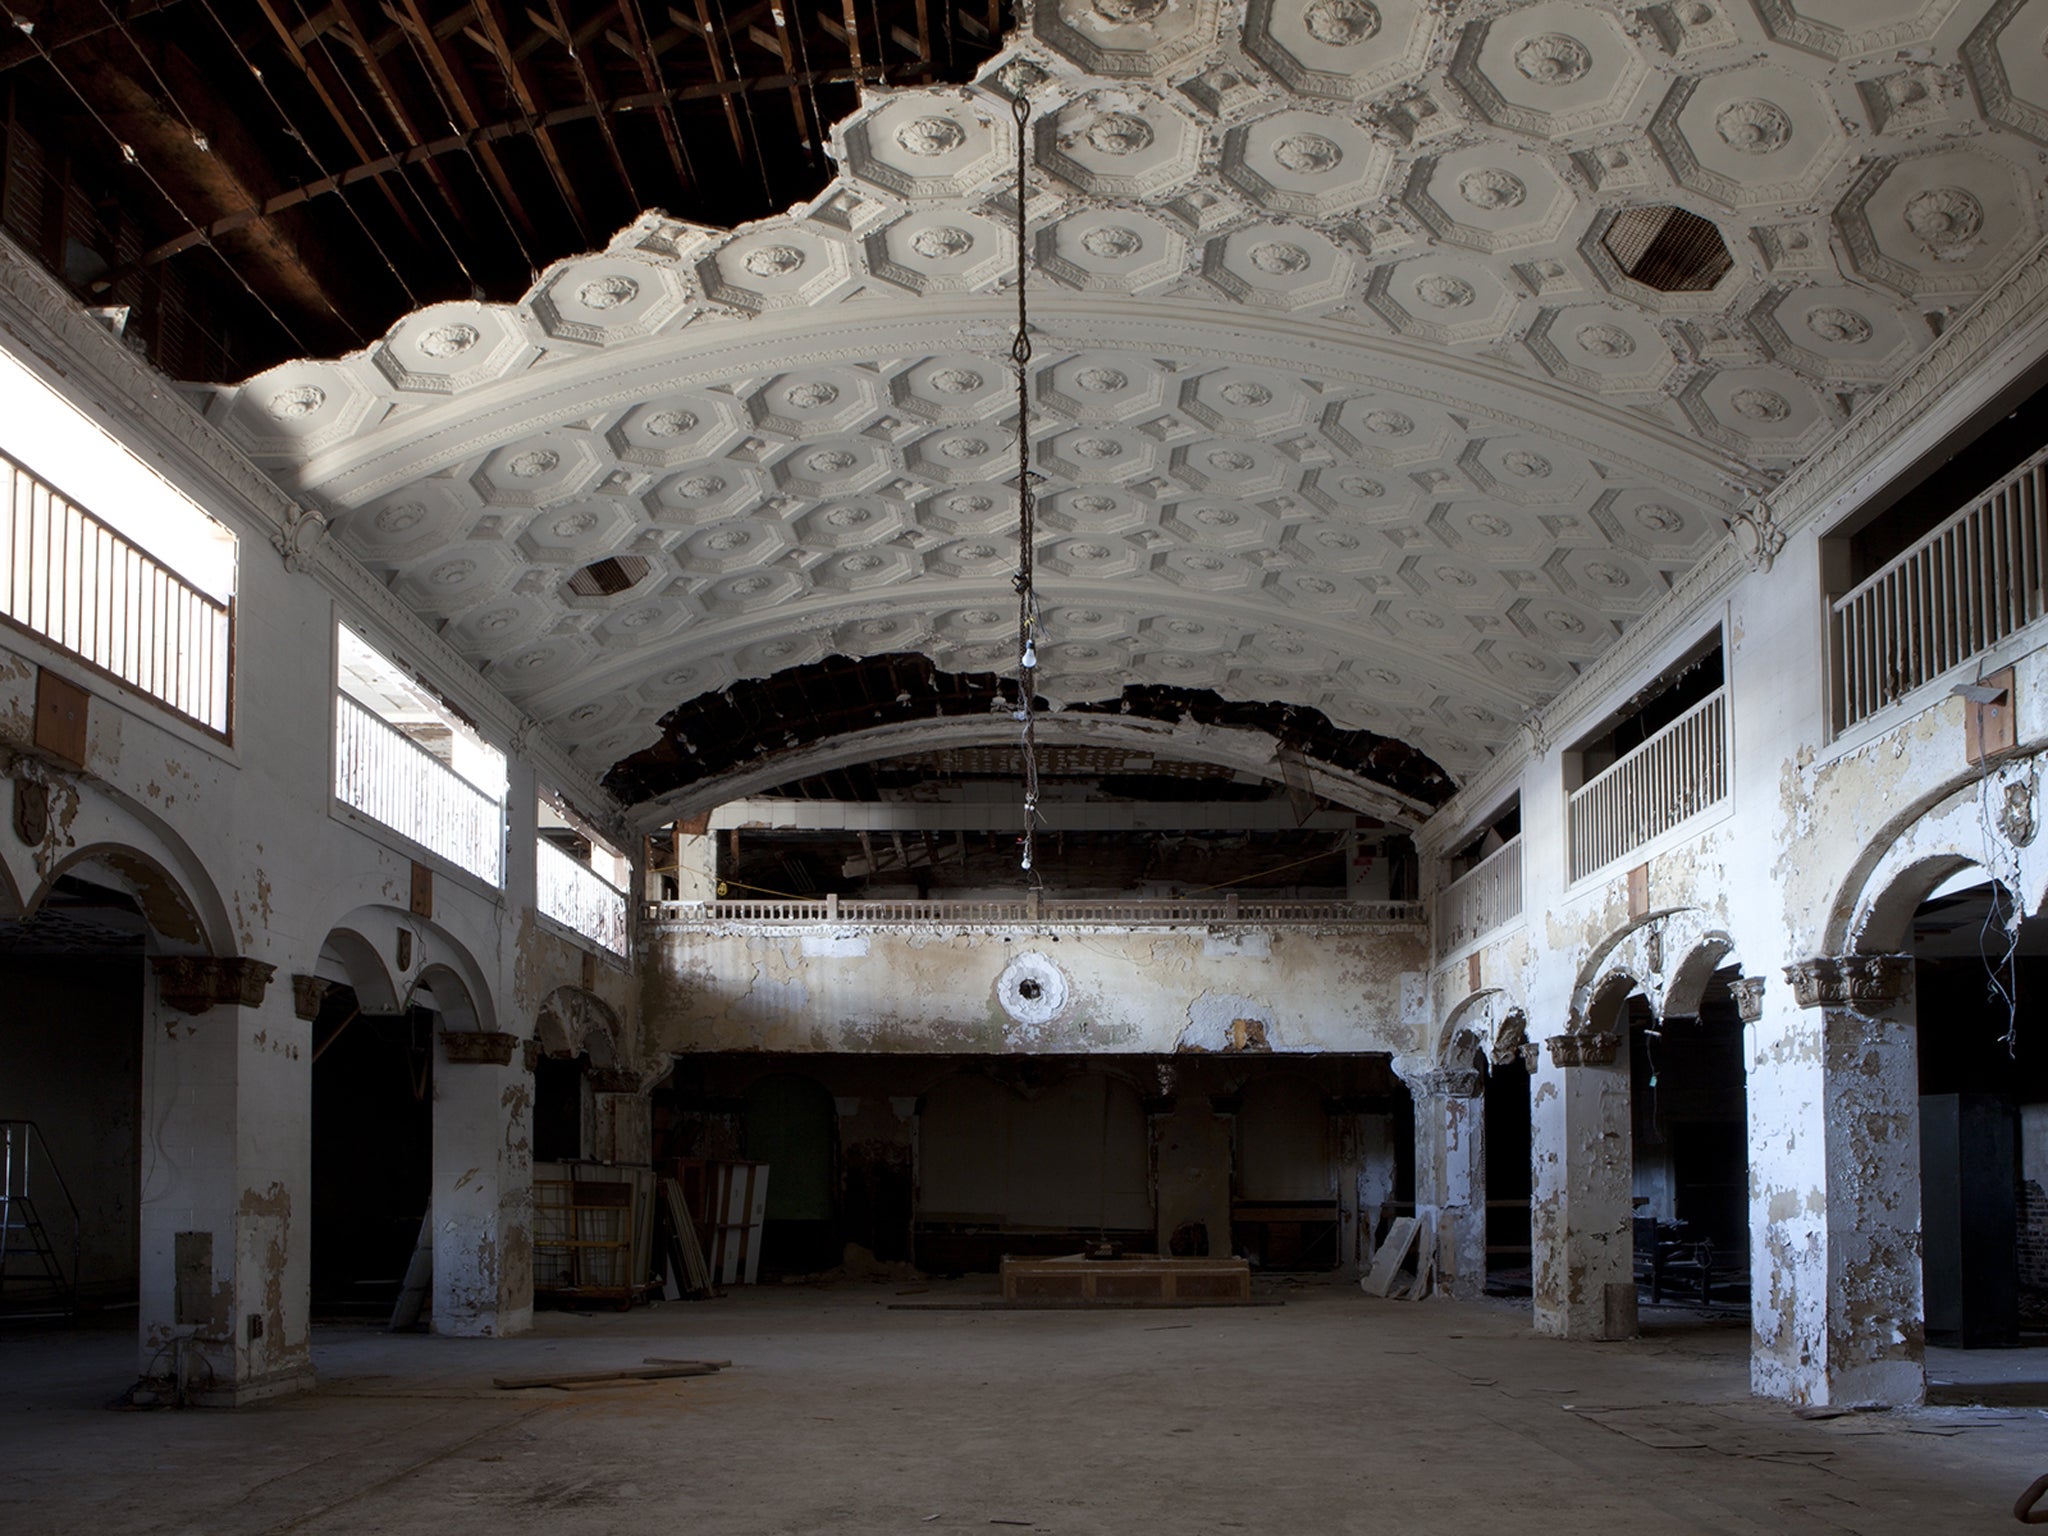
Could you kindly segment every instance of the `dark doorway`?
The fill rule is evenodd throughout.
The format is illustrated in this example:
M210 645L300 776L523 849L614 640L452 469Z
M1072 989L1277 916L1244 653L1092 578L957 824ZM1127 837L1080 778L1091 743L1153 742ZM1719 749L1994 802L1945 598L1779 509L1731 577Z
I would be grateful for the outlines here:
M756 1081L744 1093L744 1133L747 1159L769 1165L765 1221L762 1234L762 1269L764 1274L805 1274L830 1269L840 1262L834 1199L838 1140L837 1113L833 1098L815 1079L782 1073Z
M1748 1291L1748 1187L1746 1075L1742 1026L1730 986L1740 969L1731 967L1716 973L1705 986L1697 1015L1669 1014L1658 1024L1641 996L1631 997L1626 1017L1630 1052L1637 1278L1645 1302L1718 1308L1746 1307Z
M1518 1052L1505 1065L1481 1062L1485 1073L1484 1106L1487 1289L1498 1294L1529 1295L1532 1289L1532 1222L1531 1077Z
M36 1315L132 1306L138 1297L141 1103L146 921L134 897L76 876L62 876L28 921L0 923L0 1135L0 1159L9 1166L10 1224L4 1267L0 1267L0 1317Z
M562 1162L579 1160L587 1155L590 1114L588 1076L590 1057L586 1051L571 1059L542 1055L535 1064L533 1138L533 1155L535 1162Z
M393 1015L361 1015L351 988L330 988L312 1028L315 1045L311 1100L311 1291L315 1316L389 1316L401 1288L429 1206L432 1159L432 1075L438 1015L424 1007Z

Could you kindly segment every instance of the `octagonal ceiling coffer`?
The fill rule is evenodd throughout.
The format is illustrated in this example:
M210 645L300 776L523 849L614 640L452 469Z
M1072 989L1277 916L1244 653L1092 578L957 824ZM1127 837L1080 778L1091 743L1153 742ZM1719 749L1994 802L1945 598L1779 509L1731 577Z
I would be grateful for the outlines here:
M1600 239L1628 277L1660 292L1703 292L1713 289L1734 265L1717 226L1700 216L1678 207L1662 205L1625 209L1616 215Z
M633 555L603 558L580 569L568 579L566 586L570 592L582 597L609 597L628 590L644 578L651 568L651 562L645 557Z

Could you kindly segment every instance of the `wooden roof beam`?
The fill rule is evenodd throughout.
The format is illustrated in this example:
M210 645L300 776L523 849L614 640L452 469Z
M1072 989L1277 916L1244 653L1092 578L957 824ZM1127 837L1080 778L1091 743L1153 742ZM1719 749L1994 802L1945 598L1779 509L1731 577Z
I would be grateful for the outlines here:
M733 76L719 50L717 33L712 24L707 0L694 0L696 15L693 20L675 5L669 5L668 14L678 25L694 31L704 40L715 83L721 85L729 84ZM727 94L723 100L723 106L735 152L741 163L746 164L750 156L735 97Z
M626 30L625 51L636 60L643 83L651 90L661 90L666 98L666 83L659 66L659 56L645 30L644 19L640 14L639 0L623 0L618 9L621 22ZM679 182L686 188L694 188L695 179L690 169L673 103L665 99L658 113L658 120L667 152ZM617 42L617 34L606 34Z
M369 147L343 112L339 102L276 8L275 0L258 0L258 5L278 36L283 46L360 164L373 159ZM377 177L377 187L410 239L424 245L426 237L390 182ZM331 71L332 62L323 60Z
M419 56L437 83L445 107L455 120L450 124L470 132L482 125L481 95L466 69L450 53L439 30L429 23L417 0L400 0L402 9L386 0L384 12L414 37ZM497 196L522 243L532 244L537 238L535 227L514 182L489 141L478 143L476 158L496 190Z
M354 0L335 0L346 27L328 33L322 40L324 47L331 48L337 32L351 43L371 85L407 146L417 146L424 137L406 104L380 59L367 46L368 33L353 9ZM442 198L462 224L466 234L474 235L465 210L446 171L429 159L425 166Z
M474 13L499 64L510 94L523 112L537 120L542 114L525 62L514 50L501 0L474 0ZM584 244L594 244L593 227L566 167L560 148L549 130L536 124L534 135L544 162Z
M585 101L593 108L596 123L614 169L636 210L646 207L619 145L609 111L604 107L605 97L601 81L596 78L589 51L578 44L571 32L559 0L546 0L549 13L562 36ZM616 6L606 8L594 20L589 35L595 36Z

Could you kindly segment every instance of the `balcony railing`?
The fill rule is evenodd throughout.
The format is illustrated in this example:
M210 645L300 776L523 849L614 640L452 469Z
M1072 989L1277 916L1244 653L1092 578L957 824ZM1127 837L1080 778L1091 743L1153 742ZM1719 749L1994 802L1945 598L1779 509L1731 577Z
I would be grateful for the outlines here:
M2044 614L2044 546L2048 546L2048 450L2043 450L1830 607L1831 686L1835 731L1847 730L1948 671L1962 666Z
M1436 940L1439 954L1450 952L1519 916L1523 910L1521 842L1516 836L1440 891L1436 906Z
M651 921L691 926L750 925L923 926L946 927L1073 926L1124 928L1245 926L1257 928L1413 925L1424 920L1420 902L1378 901L1374 902L1267 900L1232 897L1198 900L1100 900L1041 898L1029 893L1011 900L841 900L837 898L649 903L647 914Z
M9 456L0 453L0 617L40 637L219 736L227 737L231 727L233 607L198 589Z
M537 840L536 899L540 912L617 955L627 954L627 895L591 869L546 839Z
M476 787L433 754L345 693L337 695L336 798L494 886L503 884L505 801Z
M1578 880L1626 855L1724 799L1729 791L1725 688L1698 703L1572 794L1569 805L1571 879Z

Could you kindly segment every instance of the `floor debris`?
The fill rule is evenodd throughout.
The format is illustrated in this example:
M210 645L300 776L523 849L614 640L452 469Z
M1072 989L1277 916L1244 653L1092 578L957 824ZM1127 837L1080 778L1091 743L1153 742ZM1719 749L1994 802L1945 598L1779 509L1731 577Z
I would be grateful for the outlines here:
M572 1390L600 1385L684 1378L716 1374L725 1367L723 1362L690 1361L654 1366L594 1371L493 1378L493 1385L505 1391L545 1388Z

